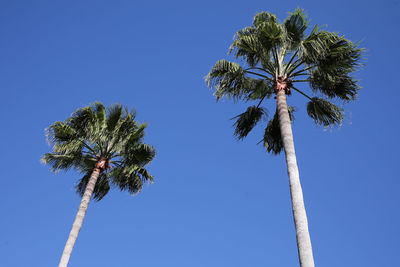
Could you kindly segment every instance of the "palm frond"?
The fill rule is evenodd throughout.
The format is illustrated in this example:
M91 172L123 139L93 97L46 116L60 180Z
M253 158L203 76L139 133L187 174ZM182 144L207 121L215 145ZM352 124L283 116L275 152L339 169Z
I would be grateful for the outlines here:
M79 138L76 131L71 126L64 122L55 122L55 123L46 129L46 134L49 144L54 144L68 142L77 138Z
M49 153L45 153L41 159L41 163L47 164L51 166L51 171L56 172L60 171L61 170L68 170L78 164L80 159L80 155L68 155Z
M344 115L343 113L343 109L328 101L321 98L313 97L311 101L307 105L307 111L308 115L312 118L317 125L330 126L334 125L338 126L342 123Z
M302 61L310 66L316 64L318 61L326 56L328 48L329 39L332 38L332 33L322 30L316 24L312 31L301 43L299 48L300 54L299 52L299 57Z
M224 96L231 97L235 99L239 99L243 97L247 92L245 89L247 78L243 69L239 64L231 62L224 60L219 60L213 67L209 73L206 77L206 82L209 87L216 90L214 94L217 98L217 100Z
M276 15L269 12L267 12L263 11L263 12L258 13L254 16L253 23L254 26L257 27L261 24L267 22L277 22L277 18Z
M145 169L135 165L133 166L126 166L123 168L116 168L109 173L109 177L112 183L116 186L122 191L127 191L132 194L139 193L142 188L144 182L153 182L153 177Z
M248 27L239 31L235 34L234 41L230 47L228 52L234 54L235 58L240 58L245 59L249 66L256 66L262 57L264 52L259 42L256 29L252 27Z
M153 146L146 144L142 143L134 146L128 146L125 152L125 164L129 165L134 164L138 165L139 166L144 166L146 165L153 160L156 155L156 152Z
M257 27L257 33L259 42L265 50L264 52L268 52L275 48L282 46L287 42L288 42L286 31L283 25L277 22L271 21L267 22L260 23Z
M283 147L283 146L280 127L279 120L279 116L277 111L276 111L273 118L270 120L266 128L265 129L264 136L262 141L268 153L272 153L276 155L280 153L282 151ZM289 117L292 123L294 119L293 111L294 113L294 107L288 106Z
M93 107L94 112L96 115L97 119L96 121L99 128L103 128L105 127L106 119L106 110L104 105L100 102L96 102L95 104L94 102L92 109Z
M235 130L234 135L238 137L239 141L240 140L247 136L250 131L254 128L256 124L260 121L262 117L267 115L267 111L263 108L258 107L254 106L249 106L245 112L233 118L233 119L237 119L235 123L234 122Z
M254 100L261 99L265 97L268 99L269 98L274 94L273 86L273 82L268 80L262 79L256 79L248 78L247 84L246 87L247 87L249 92L247 96L246 95L246 100Z
M364 49L359 48L359 44L354 43L347 39L333 32L326 40L326 46L327 50L324 57L323 57L317 62L317 66L323 71L336 71L340 70L349 73L355 70L363 64L360 63L361 55Z
M97 120L97 116L94 112L91 105L87 107L78 109L72 115L67 121L67 122L81 137L86 139L87 140L92 144L95 140L97 132L98 134Z
M132 135L134 135L140 126L134 119L136 114L133 110L130 114L126 108L114 127L113 131L109 133L109 139L107 145L107 150L108 156L120 150L126 146L126 144Z
M289 40L288 44L288 48L289 50L293 50L297 48L300 43L304 38L304 35L309 23L309 21L306 14L305 13L303 9L297 8L293 13L291 12L290 11L289 16L283 23L285 27Z
M123 106L120 104L114 104L108 108L108 115L106 121L107 127L107 131L110 133L112 133L123 115L123 110L124 112Z
M330 98L338 97L343 100L347 101L356 99L358 92L360 88L357 80L350 76L345 72L339 70L335 71L324 71L318 68L311 72L310 79L310 86L314 92L320 92Z
M92 197L95 201L99 201L109 192L110 188L109 182L108 181L107 176L105 173L101 173L98 178L93 191ZM75 187L78 194L82 197L84 193L90 178L92 172L88 172L81 178L79 182Z

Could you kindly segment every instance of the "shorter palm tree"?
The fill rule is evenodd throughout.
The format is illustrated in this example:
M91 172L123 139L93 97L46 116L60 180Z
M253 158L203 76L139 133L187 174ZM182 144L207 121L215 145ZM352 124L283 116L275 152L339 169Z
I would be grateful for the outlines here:
M77 193L82 197L80 205L71 230L60 261L59 267L67 266L74 245L83 222L90 199L101 200L109 191L111 184L117 187L122 191L126 190L132 194L138 193L142 188L144 182L152 182L153 178L144 167L155 157L155 149L150 145L143 143L145 124L140 124L135 121L135 111L130 112L117 103L106 110L103 104L98 102L87 107L78 109L65 122L56 122L46 130L49 142L53 147L52 153L46 153L42 158L42 162L51 166L52 171L68 170L73 167L83 174L76 186Z

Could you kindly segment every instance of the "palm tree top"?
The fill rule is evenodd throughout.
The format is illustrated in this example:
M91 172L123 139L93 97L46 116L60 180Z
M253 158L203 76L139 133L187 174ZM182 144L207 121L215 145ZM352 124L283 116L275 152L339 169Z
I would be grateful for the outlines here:
M87 107L78 109L66 120L62 122L56 122L46 129L47 137L53 151L42 156L42 162L51 166L52 171L68 170L72 168L77 169L83 175L76 187L78 193L82 196L92 172L96 168L101 172L96 185L93 196L94 200L100 200L109 192L110 184L134 194L140 191L144 182L152 182L153 178L144 167L155 157L155 149L150 145L143 143L145 132L146 124L141 124L135 121L136 113L118 104L106 108L102 103L98 102Z
M264 100L270 98L280 90L284 90L286 95L290 95L294 91L308 98L307 111L308 115L319 125L328 126L340 125L344 117L343 110L328 100L340 100L344 102L355 100L360 88L357 80L352 77L352 73L361 65L360 61L363 49L359 47L359 43L354 43L338 33L327 31L316 25L310 30L309 26L310 22L305 12L298 7L294 12L290 12L288 17L281 23L274 14L266 12L255 14L252 25L237 32L228 52L239 62L231 62L224 59L217 62L206 77L206 82L209 87L215 90L214 94L218 100L224 97L247 101L257 101L255 105L249 107L247 111L237 116L235 135L240 139L244 138L267 113L262 104ZM275 115L268 124L263 141L269 152L279 153L282 147L271 140L277 140L279 134L270 135L279 131L272 127L278 123ZM300 90L296 84L304 82L309 83L312 96ZM290 107L291 118L294 109Z

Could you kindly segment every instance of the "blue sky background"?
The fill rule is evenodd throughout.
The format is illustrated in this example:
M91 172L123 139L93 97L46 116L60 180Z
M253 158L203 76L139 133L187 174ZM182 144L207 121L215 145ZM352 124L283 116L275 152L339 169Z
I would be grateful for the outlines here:
M256 145L264 132L259 127L242 142L235 141L230 118L244 111L246 106L228 101L216 103L203 78L217 60L228 57L227 52L235 31L250 25L254 14L264 10L274 12L282 21L297 6L307 9L312 24L327 25L328 30L340 32L368 49L363 60L367 66L356 74L363 87L357 102L346 105L346 121L340 129L325 130L314 126L306 114L305 99L294 94L288 101L298 109L293 127L296 149L308 216L316 266L387 267L400 266L399 161L398 87L399 1L282 1L122 1L0 1L0 88L3 102L0 106L1 174L0 199L0 267L53 266L57 265L80 201L73 188L78 176L76 172L53 174L38 160L50 149L45 140L44 129L56 120L65 120L75 109L100 100L108 105L117 102L137 109L138 120L148 122L146 142L157 147L157 157L149 167L156 181L136 196L114 190L99 203L91 202L84 224L71 257L70 266L157 267L161 266L220 267L298 266L297 252L284 156L269 156L261 145ZM270 102L269 111L274 111L274 103Z

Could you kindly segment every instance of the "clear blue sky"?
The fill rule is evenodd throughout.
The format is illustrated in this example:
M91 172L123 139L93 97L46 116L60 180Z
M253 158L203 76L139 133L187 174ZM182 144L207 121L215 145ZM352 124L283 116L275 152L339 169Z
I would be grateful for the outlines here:
M398 28L399 1L297 1L141 1L0 1L0 86L2 101L0 108L1 172L0 201L0 267L57 266L80 200L73 190L78 176L76 172L53 174L38 159L50 149L45 140L44 129L55 121L66 119L75 109L100 100L108 105L117 102L137 109L139 121L148 122L146 141L157 148L157 157L149 168L156 181L135 197L114 189L100 203L91 202L84 224L71 257L70 266L125 267L135 266L146 267L175 266L206 267L233 267L298 266L296 243L290 203L288 180L283 156L270 156L258 143L263 129L257 128L243 143L234 139L231 118L244 110L246 106L226 101L217 104L203 78L217 60L228 57L226 53L236 31L251 24L254 14L264 10L274 12L282 21L297 5L307 10L313 24L326 25L328 30L340 32L368 49L364 59L367 66L356 74L363 87L357 102L347 105L347 119L341 128L326 131L315 126L306 115L304 98L293 95L288 102L298 108L293 129L316 264L325 267L389 267L400 266L399 159L399 124L397 103L400 93L396 79L399 75Z

